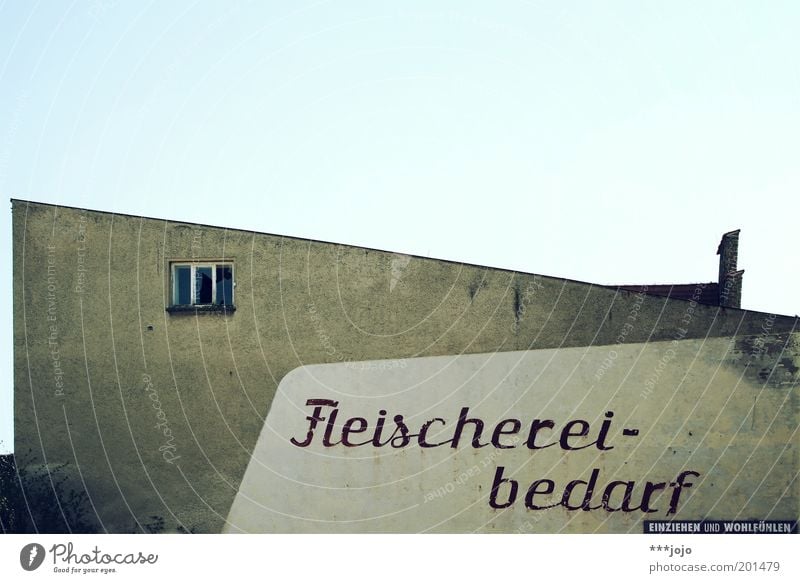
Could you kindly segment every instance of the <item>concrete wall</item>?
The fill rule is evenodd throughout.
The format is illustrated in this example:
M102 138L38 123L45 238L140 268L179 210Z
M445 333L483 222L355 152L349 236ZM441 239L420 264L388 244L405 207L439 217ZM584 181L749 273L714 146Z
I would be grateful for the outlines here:
M13 201L14 278L15 448L18 455L30 450L32 463L68 461L91 497L103 531L139 531L156 516L163 517L166 530L221 531L282 378L303 365L422 357L713 338L735 339L721 344L719 360L739 357L752 364L743 368L756 386L779 378L796 414L797 348L796 319L612 290L583 283L306 240ZM170 261L196 258L233 259L237 271L234 314L167 314ZM795 456L780 461L787 475L795 475L798 465ZM682 359L673 359L669 370L688 366ZM786 504L797 513L796 489Z
M737 352L743 348L725 338L688 340L407 359L398 367L387 361L302 366L289 373L281 383L229 517L227 532L534 532L538 533L643 532L644 520L793 520L797 515L798 486L791 468L797 468L797 451L792 445L798 414L788 378L775 375L766 381L747 374ZM764 349L774 355L796 348L797 336L784 335Z

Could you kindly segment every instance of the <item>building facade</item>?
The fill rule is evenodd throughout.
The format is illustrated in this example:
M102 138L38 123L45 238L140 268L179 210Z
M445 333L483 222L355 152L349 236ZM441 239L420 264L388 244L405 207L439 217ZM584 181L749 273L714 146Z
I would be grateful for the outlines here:
M723 236L718 282L685 286L606 286L303 239L13 200L13 265L15 452L40 469L66 463L72 484L85 493L99 532L138 532L152 530L210 532L641 532L648 520L798 520L798 318L738 309L742 277L735 260L738 231Z

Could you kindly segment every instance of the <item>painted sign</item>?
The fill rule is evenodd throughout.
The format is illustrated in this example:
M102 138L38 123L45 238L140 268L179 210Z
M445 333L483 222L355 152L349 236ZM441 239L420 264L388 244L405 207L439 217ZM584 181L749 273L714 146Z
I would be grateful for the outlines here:
M773 386L745 373L734 361L735 341L712 339L466 355L302 366L282 380L227 521L226 532L642 532L646 521L796 519L797 497L791 482L798 468L789 444L797 421L789 399L793 387Z

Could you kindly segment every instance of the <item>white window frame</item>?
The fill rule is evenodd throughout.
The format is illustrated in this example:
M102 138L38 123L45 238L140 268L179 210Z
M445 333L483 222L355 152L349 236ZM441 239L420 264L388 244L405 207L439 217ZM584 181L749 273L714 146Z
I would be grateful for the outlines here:
M188 304L181 304L177 303L178 293L178 279L176 276L176 268L181 267L190 267L191 294L191 303L187 306L224 306L213 301L217 298L216 267L230 267L232 282L230 303L223 305L229 307L234 305L235 289L236 286L234 262L226 260L224 261L197 261L171 262L170 266L171 288L172 292L171 301L171 306L185 306ZM197 303L196 269L200 268L208 268L210 267L212 271L212 303Z

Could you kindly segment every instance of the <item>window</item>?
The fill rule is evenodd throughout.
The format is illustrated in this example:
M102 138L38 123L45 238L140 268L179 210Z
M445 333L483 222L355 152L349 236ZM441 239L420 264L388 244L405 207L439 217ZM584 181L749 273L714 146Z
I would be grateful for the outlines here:
M231 311L235 310L233 302L234 286L234 271L232 262L183 262L171 264L172 301L168 311L194 311L198 310L215 311Z

